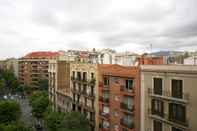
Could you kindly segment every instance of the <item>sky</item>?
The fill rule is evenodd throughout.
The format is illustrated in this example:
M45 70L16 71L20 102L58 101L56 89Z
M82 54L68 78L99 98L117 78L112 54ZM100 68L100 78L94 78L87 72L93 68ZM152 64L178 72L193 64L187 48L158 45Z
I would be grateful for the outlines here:
M15 57L20 57L31 51L52 51L72 49L76 49L85 50L94 48L98 49L107 48L111 48L120 51L129 51L139 53L151 51L150 45L152 44L152 51L167 50L187 50L192 51L197 50L197 0L0 0L0 58Z

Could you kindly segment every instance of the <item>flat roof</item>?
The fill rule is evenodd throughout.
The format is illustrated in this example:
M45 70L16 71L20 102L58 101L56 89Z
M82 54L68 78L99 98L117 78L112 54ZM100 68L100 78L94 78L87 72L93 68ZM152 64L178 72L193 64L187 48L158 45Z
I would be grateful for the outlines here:
M141 71L154 71L152 72L156 71L159 72L157 71L162 72L173 72L184 73L182 74L186 73L190 73L195 74L193 73L197 74L197 65L141 65L140 67Z

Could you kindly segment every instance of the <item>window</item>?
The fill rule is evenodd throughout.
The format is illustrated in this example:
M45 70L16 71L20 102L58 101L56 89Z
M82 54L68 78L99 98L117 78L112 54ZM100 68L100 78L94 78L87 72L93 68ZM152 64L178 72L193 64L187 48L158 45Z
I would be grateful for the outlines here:
M83 86L83 93L86 94L87 89L87 85L85 83Z
M162 95L162 79L160 78L154 78L154 94L161 95Z
M91 79L95 78L94 77L94 73L91 73Z
M133 108L134 100L133 102L133 97L128 96L124 96L123 101L122 105L123 103L122 107L127 109L128 110L132 110Z
M173 127L172 126L172 130L170 131L183 131L183 130Z
M162 128L162 123L158 121L154 120L153 123L153 131L163 131Z
M109 99L109 92L105 91L103 93L103 98L105 99Z
M87 81L87 72L83 72L83 81Z
M72 72L73 76L72 74L73 78L75 78L75 71Z
M77 79L80 80L81 80L81 72L77 72Z
M126 80L126 88L127 90L131 90L133 86L133 80Z
M114 117L118 117L119 115L118 111L116 110L114 110L113 113Z
M107 128L105 129L109 128L110 125L108 121L103 121L103 128Z
M155 114L161 116L162 118L164 114L163 113L163 107L164 109L163 105L163 101L154 99L152 99L152 107L151 111L152 109L152 114Z
M107 86L109 85L109 79L105 77L104 80L104 85Z
M128 127L129 128L133 128L134 120L133 121L133 116L125 114L124 115L122 120L122 124Z
M103 113L108 114L109 112L109 107L107 106L103 106Z
M182 80L172 80L172 97L178 98L182 98L183 94L183 84Z
M119 101L119 98L116 94L114 97L114 101Z
M171 103L169 105L169 119L174 122L183 123L185 123L186 119L186 110L185 106L179 104Z

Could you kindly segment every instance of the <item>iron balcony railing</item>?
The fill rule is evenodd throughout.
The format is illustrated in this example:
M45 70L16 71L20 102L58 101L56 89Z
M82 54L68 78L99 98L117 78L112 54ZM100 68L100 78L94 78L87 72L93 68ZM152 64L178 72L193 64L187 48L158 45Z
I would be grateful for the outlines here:
M182 93L182 96L178 95L180 96L176 95L178 96L172 95L172 92L170 91L164 90L163 89L161 94L156 93L154 90L155 89L149 88L148 87L148 91L149 95L157 97L159 97L171 100L182 102L187 102L185 103L189 102L189 94L187 93Z
M183 120L179 120L176 118L171 116L169 113L159 112L154 111L150 108L148 108L148 112L149 116L151 116L153 118L166 122L173 125L174 124L175 124L180 127L187 128L189 128L189 123L188 119Z
M134 123L130 121L122 119L121 118L120 124L121 122L121 125L130 129L133 129L134 127Z
M125 88L127 87L123 85L120 86L120 91L129 92L134 92L134 91L133 87L129 88Z
M109 119L110 115L109 113L106 113L101 110L99 111L100 115L101 116L106 118Z
M133 112L134 110L134 106L126 104L127 103L122 102L120 105L121 109L128 110L126 111Z

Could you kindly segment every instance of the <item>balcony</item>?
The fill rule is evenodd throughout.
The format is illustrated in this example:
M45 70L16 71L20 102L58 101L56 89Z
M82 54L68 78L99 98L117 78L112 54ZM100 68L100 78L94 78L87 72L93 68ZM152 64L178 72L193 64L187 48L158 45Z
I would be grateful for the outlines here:
M109 119L110 115L109 113L106 113L100 110L99 113L100 111L100 116L105 117L103 118Z
M127 86L121 85L120 87L120 91L125 92L130 92L128 93L134 92L133 87L127 88L125 87Z
M184 93L182 94L182 98L177 97L173 97L172 94L172 92L164 90L162 90L162 94L158 94L154 93L154 89L150 88L148 88L148 91L149 95L153 97L157 97L172 101L176 102L185 103L185 104L189 102L189 94L188 93Z
M121 119L120 124L124 127L131 129L135 128L134 127L134 123L130 122L127 120Z
M188 127L189 125L189 124L188 120L179 120L170 116L169 117L169 121L173 122L174 123Z
M150 109L148 109L149 118L150 117L153 119L159 120L169 124L170 125L172 125L180 128L184 130L188 130L189 128L189 121L187 120L183 121L185 122L181 121L180 121L176 119L169 116L169 114L158 112L154 112Z
M121 109L131 112L135 111L134 110L134 106L129 106L129 105L122 102L120 106L121 108Z
M109 98L105 98L101 96L99 97L99 101L105 103L109 104Z
M86 93L84 94L86 98L87 97L91 99L95 99L95 94L93 93Z
M150 115L157 115L159 117L164 118L165 115L164 112L162 112L156 111L150 108L149 107L148 112Z
M89 85L95 85L96 83L96 79L95 78L91 78L93 79L89 80Z
M78 77L71 76L71 80L74 81L82 81L82 79Z
M99 126L100 130L99 128L99 131L110 131L110 126L109 125L105 125L102 123L100 123Z

